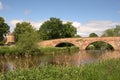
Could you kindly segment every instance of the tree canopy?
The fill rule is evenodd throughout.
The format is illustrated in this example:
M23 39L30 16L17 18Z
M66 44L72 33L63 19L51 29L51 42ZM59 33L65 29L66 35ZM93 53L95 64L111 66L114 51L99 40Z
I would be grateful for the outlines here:
M47 21L42 24L38 31L39 35L40 33L41 39L46 40L52 39L63 38L70 37L74 37L77 32L75 27L73 26L71 22L68 22L64 24L63 23L59 18L52 18L54 17L50 18L51 19Z
M89 37L97 37L99 36L95 33L91 33L90 35L89 33Z
M21 23L17 23L15 28L13 32L16 38L16 40L17 42L20 37L20 35L26 33L24 32L29 32L30 33L34 31L35 30L31 24L27 22L23 22Z
M116 27L114 28L105 30L102 36L108 37L119 36L120 36L120 25L116 25Z
M7 32L8 32L10 27L6 24L4 18L0 17L0 42L4 40L4 36L6 36Z
M18 50L22 52L23 53L32 54L33 53L37 53L37 51L40 53L38 50L39 50L38 47L37 43L39 38L38 37L38 33L36 31L26 32L28 31L24 32L24 34L21 34L16 44Z

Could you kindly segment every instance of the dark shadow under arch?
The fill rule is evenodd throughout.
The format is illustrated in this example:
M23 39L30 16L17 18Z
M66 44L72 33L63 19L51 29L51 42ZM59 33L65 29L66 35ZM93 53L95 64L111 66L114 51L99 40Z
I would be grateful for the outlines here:
M110 44L106 42L102 41L96 41L91 43L84 49L87 50L114 50L114 47Z
M63 42L58 44L54 47L69 47L76 46L74 44L67 42Z

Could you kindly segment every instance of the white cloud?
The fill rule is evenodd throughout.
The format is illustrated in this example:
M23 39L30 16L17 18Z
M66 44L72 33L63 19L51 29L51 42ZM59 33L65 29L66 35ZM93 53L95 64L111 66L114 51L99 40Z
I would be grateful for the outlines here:
M31 12L31 10L25 10L24 13L26 15L30 14Z
M81 25L81 23L77 22L73 22L73 24L71 25L73 25L77 28L79 28Z
M82 36L87 37L85 36L89 36L90 33L95 33L99 35L104 31L107 29L113 28L114 27L119 24L120 24L120 22L104 21L91 21L85 24L82 24L78 22L73 22L73 25L76 26L77 30L77 33Z
M30 22L33 27L38 30L40 26L45 22L43 21L27 21L25 22ZM20 22L19 23L23 22L23 20L12 20L11 19L10 24L12 26L11 29L11 33L13 31L16 25L16 23Z
M11 25L10 29L11 33L14 29L16 25L16 23L21 22L24 20L19 20L15 19L17 20L12 20L8 23Z
M0 3L0 10L4 9L3 8L3 5L1 1Z
M11 23L10 24L13 26L17 25L16 24L16 23L24 21L22 20L13 20L9 22Z
M38 30L40 27L44 22L45 21L38 21L36 22L32 21L31 24Z

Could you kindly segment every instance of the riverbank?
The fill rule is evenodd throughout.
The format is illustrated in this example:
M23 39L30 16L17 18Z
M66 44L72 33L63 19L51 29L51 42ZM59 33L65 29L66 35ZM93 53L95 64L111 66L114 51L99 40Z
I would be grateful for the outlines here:
M79 50L79 48L74 46L72 47L40 47L39 50L44 54L49 54L53 53L51 54L56 53L60 54L61 52L61 54L64 53L69 53L70 54L74 52L78 52Z
M120 79L120 72L119 74L120 70L120 59L113 59L109 60L106 60L98 63L94 63L82 65L78 67L74 66L62 66L48 65L36 68L24 69L17 70L12 72L8 72L1 75L0 80L116 80Z
M61 53L59 52L63 53L67 52L68 53L69 52L70 53L74 52L79 51L79 48L74 46L72 47L40 47L36 49L35 50L30 52L29 54L33 54L31 55L38 54L46 54L57 53ZM0 47L0 55L14 55L12 54L16 55L16 54L18 55L21 54L19 55L24 54L26 53L22 50L17 49L15 46L2 46L4 47Z

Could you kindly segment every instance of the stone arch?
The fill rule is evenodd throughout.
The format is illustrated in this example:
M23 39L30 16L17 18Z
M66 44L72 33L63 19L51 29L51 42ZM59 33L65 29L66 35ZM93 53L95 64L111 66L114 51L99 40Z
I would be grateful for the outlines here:
M116 46L110 41L98 40L92 40L94 41L89 41L85 44L84 49L84 50L91 44L95 42L100 42L98 41L103 42L104 42L112 46L115 51Z

